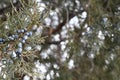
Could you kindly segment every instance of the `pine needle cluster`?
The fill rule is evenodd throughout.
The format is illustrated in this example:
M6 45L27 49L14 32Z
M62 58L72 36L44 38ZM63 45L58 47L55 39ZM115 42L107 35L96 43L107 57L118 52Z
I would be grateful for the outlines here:
M42 11L39 10L41 6L36 3L38 2L32 1L32 0L27 3L23 0L19 0L21 5L21 6L18 11L17 9L11 2L12 7L11 12L6 12L5 15L7 20L5 21L0 20L0 64L1 62L0 66L1 70L0 75L0 79L4 79L8 80L20 78L25 75L32 76L37 76L34 74L39 74L33 72L33 68L35 68L35 63L34 65L35 58L39 57L34 53L40 54L38 53L40 52L36 50L31 48L30 50L25 49L27 46L32 47L35 42L35 45L39 45L42 43L44 43L44 38L46 37L41 37L41 34L37 35L35 35L36 30L40 27L41 23L45 17L47 14L46 12L45 16L43 15ZM33 30L34 25L36 25L38 26L34 29ZM47 8L44 7L45 11Z

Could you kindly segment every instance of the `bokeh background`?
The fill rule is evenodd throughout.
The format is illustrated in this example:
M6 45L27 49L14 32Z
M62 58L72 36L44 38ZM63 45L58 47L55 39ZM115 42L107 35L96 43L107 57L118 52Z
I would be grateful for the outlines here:
M21 79L28 80L82 80L119 80L120 78L120 0L36 0L37 4L37 6L40 6L39 11L41 11L42 16L38 17L41 23L41 24L37 29L35 34L41 34L42 37L46 37L44 39L44 43L39 43L39 39L35 41L37 44L31 46L35 46L31 48L28 50L32 49L37 46L37 50L38 48L39 50L37 53L38 58L35 58L33 62L37 69L33 72L38 72L42 75L40 76L30 76L26 74L21 77ZM9 0L0 0L0 7L1 23L3 23L3 21L7 21L5 14L9 12L11 13L11 5ZM19 0L13 0L14 5L19 12L20 12L19 8L21 7L21 3L19 3ZM24 1L27 5L28 3L33 0L24 0ZM2 29L4 27L0 27L1 31ZM32 17L36 19L37 21L36 17ZM35 11L32 12L36 13ZM26 19L29 20L29 18ZM27 24L22 24L25 25Z

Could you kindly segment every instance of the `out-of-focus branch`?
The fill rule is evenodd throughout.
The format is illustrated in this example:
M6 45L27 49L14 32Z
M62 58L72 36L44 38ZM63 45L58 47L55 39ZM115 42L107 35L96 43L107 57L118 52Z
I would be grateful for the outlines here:
M59 24L56 29L50 28L49 33L49 35L54 34L60 31L62 28L67 22L67 18L65 18L62 23ZM68 19L68 20L72 19L75 15L74 13L70 13Z
M69 12L68 17L65 18L62 23L59 24L56 28L57 29L50 28L49 30L49 34L47 35L51 36L50 35L58 33L66 23L70 20L75 16L78 14L80 14L85 10L80 10L82 11L70 13ZM66 16L67 16L67 15L66 14Z
M67 40L68 39L63 39L59 41L51 41L51 35L58 33L61 31L62 27L74 17L79 14L80 14L85 10L81 10L81 11L74 13L76 12L70 13L69 13L68 17L64 18L63 22L59 24L58 25L56 28L57 29L51 28L48 29L48 33L44 35L49 37L47 38L46 38L45 42L46 40L45 44L50 44L48 45L53 44L57 44L55 45L60 44L60 42ZM46 31L45 30L45 32L46 32Z
M64 39L62 39L58 41L48 41L45 43L50 44L56 44L56 45L61 43L63 41L68 40L66 38Z

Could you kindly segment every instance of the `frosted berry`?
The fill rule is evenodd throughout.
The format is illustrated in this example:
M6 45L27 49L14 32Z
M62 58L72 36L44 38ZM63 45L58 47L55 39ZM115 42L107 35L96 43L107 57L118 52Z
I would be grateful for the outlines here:
M24 43L26 42L25 39L22 39L21 42Z
M1 38L0 39L0 43L4 43L5 41L5 39Z
M19 48L15 51L18 52L20 55L22 52L22 48Z
M21 30L17 30L17 33L21 33Z
M18 39L20 37L16 34L11 36L15 39Z
M18 47L21 48L22 48L22 43L20 43L22 42L18 43Z
M33 32L32 34L32 31L28 31L30 32L26 32L25 35L29 36L28 37L32 36Z
M26 39L24 40L28 39L28 36L27 35L24 35L23 39Z

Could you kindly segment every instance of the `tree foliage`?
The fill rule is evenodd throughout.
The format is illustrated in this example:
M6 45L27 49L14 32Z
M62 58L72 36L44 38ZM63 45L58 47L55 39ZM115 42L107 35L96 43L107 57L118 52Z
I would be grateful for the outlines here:
M9 80L14 79L23 79L26 75L30 77L30 79L37 77L36 80L41 79L41 75L43 80L58 80L119 80L120 60L119 56L120 50L120 1L118 0L60 0L41 0L37 2L33 0L16 0L16 2L9 1L5 0L6 1L0 1L0 13L1 17L0 24L0 45L1 75L1 79L5 78ZM42 65L45 69L44 73L39 71L38 69ZM17 34L19 37L12 40L10 37ZM20 46L22 42L22 50L20 53L16 52L21 49ZM13 54L17 54L14 58ZM39 65L36 69L36 67L39 63ZM24 36L27 35L27 38ZM6 6L2 5L5 4Z

